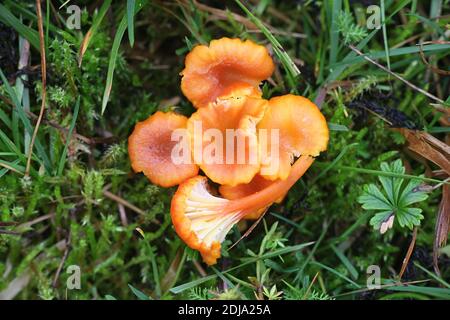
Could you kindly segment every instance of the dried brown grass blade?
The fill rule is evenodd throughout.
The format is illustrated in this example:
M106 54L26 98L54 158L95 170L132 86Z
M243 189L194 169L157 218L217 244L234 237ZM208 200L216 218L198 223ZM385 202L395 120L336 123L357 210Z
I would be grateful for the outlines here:
M400 273L399 274L399 279L401 280L402 277L410 260L412 254L415 246L417 235L417 227L415 227L413 231L412 239L408 248L405 258L404 258Z
M39 115L32 135L27 157L27 160L25 172L25 176L29 176L30 169L33 150L34 145L37 134L44 114L46 102L46 62L45 43L43 26L43 22L41 6L41 0L36 0L36 8L38 23L40 46L41 63L42 83L41 106Z
M184 248L180 248L177 252L174 259L171 264L169 268L164 276L161 281L161 288L163 293L167 292L171 287L175 284L177 276L177 271L182 261L183 252Z
M230 250L236 246L240 241L250 235L251 233L264 217L267 212L269 208L268 206L263 213L260 216L250 227L235 243L230 246L229 250Z
M89 44L91 38L93 34L92 29L89 29L84 38L79 49L78 60L78 66L81 67L82 61L85 53Z
M433 263L434 269L437 274L440 274L438 263L439 251L440 248L446 245L450 226L450 185L443 185L442 199L440 204L437 218L436 222L435 233L435 237L433 249Z

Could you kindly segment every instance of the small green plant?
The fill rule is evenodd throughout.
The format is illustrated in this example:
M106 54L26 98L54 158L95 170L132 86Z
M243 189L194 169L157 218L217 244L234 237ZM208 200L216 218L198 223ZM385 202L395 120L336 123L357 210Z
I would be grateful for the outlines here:
M370 225L383 234L393 226L394 220L403 228L405 226L412 230L414 226L418 226L424 217L421 213L423 209L410 207L412 204L420 202L428 198L427 194L418 188L421 183L420 179L412 179L405 185L405 180L401 177L394 177L405 174L405 169L400 159L389 164L385 162L381 163L380 167L382 171L392 175L388 176L380 175L378 178L381 183L383 189L383 193L378 186L374 184L365 185L362 195L358 198L358 202L362 204L363 209L379 211L370 219Z
M214 296L210 293L213 291L212 288L205 288L195 287L191 289L190 289L188 293L188 295L189 299L194 300L208 300L212 298Z
M339 32L343 35L343 39L345 44L349 44L361 41L363 39L367 36L367 31L363 28L355 23L352 14L348 12L342 12L339 16L337 21Z
M267 297L268 300L281 300L282 298L283 291L278 291L276 285L273 285L270 289L270 290L266 287L263 288L263 293L265 297Z

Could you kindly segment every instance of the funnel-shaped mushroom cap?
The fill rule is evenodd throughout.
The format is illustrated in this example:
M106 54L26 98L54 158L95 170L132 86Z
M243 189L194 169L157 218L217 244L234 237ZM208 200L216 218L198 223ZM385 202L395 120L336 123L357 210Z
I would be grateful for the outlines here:
M260 168L259 150L256 131L256 125L262 118L268 101L259 98L245 97L232 97L224 99L220 98L206 107L198 109L190 118L187 125L192 141L194 160L211 180L219 184L234 185L250 182Z
M265 147L261 142L261 174L267 179L273 180L278 179L286 179L289 175L294 157L298 157L299 155L316 156L322 151L326 150L329 138L329 132L325 118L317 106L307 98L290 94L273 98L269 100L269 106L263 118L258 124L257 128L270 130L275 129L279 130L278 141L273 141L270 135L267 135L267 143ZM270 167L275 168L275 170L266 170ZM273 165L274 161L278 161L278 165ZM278 154L273 154L274 149Z
M225 198L231 200L239 199L253 194L262 190L272 185L275 181L268 180L263 177L258 173L248 184L241 184L234 186L220 185L219 190L220 194ZM244 218L250 220L255 220L259 218L265 211L267 207L262 208L254 211L246 215ZM279 204L284 198L285 194L276 201L274 201Z
M286 194L295 182L303 175L313 162L314 158L301 156L292 167L291 173L287 179L274 181L264 189L245 197L232 200L223 199L210 193L206 177L197 176L182 183L172 199L171 208L171 217L175 230L182 240L190 247L200 252L205 262L209 265L215 264L220 255L220 247L226 235L237 222L250 214L263 211L275 201Z
M187 118L172 112L165 113L158 111L143 122L138 122L128 140L128 149L132 167L135 172L143 172L149 179L153 183L165 187L170 187L176 185L189 178L197 175L199 167L192 162L189 145L190 140L185 129L186 134L187 148L181 152L187 152L184 163L174 163L172 153L175 147L180 141L176 140L172 141L172 134L174 130L186 128Z
M196 108L203 107L216 100L217 98L234 90L237 94L244 95L252 95L261 96L258 86L260 82L270 77L274 70L274 63L267 50L264 46L258 45L249 40L243 41L239 39L222 38L210 42L209 46L201 45L196 46L187 56L185 62L185 69L180 73L183 77L181 83L181 88L184 94L193 104Z
M221 210L228 200L213 196L209 191L207 177L197 176L186 181L180 185L172 200L171 209L171 217L175 230L182 240L190 247L200 252L205 263L209 265L215 264L220 255L221 243L229 231L241 218L238 211L237 213L223 214Z

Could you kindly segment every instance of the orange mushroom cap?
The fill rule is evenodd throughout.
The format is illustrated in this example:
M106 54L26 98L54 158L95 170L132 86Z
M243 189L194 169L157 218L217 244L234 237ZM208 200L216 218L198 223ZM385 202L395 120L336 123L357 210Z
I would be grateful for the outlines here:
M227 215L221 215L218 208L228 201L210 194L207 178L202 176L197 176L186 181L179 186L177 191L172 199L171 208L171 217L175 230L182 240L191 248L199 251L205 263L209 265L215 264L220 255L221 243L232 226L240 220L237 216L235 221Z
M257 125L258 130L266 128L268 132L274 129L279 129L278 141L274 141L268 133L267 138L267 145L263 146L260 139L261 148L266 148L266 150L261 150L261 175L270 180L281 179L286 179L289 175L294 158L300 155L317 156L322 151L326 150L329 138L329 132L325 118L317 106L307 98L290 94L269 99L269 105L263 118ZM273 150L278 151L278 157L272 153L272 147L276 147ZM275 170L263 171L272 166ZM274 165L274 161L278 161L278 165Z
M172 134L175 129L186 128L187 121L186 117L172 112L164 113L159 111L154 114L144 121L137 123L133 132L128 139L128 150L132 168L136 172L143 172L149 179L153 183L165 187L170 187L178 184L187 179L197 175L199 169L197 165L193 164L193 161L176 165L172 160L172 153L173 149L178 142L172 140Z
M206 107L198 109L190 118L187 125L188 130L192 139L192 147L194 160L211 180L219 184L234 185L250 182L255 175L260 169L260 163L259 150L257 138L256 125L263 116L267 105L267 100L250 97L231 97L227 98L220 98Z
M187 98L198 108L207 106L211 102L215 101L219 96L228 95L233 91L240 95L262 96L258 86L260 82L270 77L274 70L274 63L267 50L264 46L258 45L249 40L243 41L239 39L222 38L210 42L209 46L201 45L196 46L186 57L185 62L185 68L181 73L182 77L181 86L182 91Z
M288 179L275 181L264 189L245 197L233 200L228 200L215 196L210 192L206 177L197 176L188 180L181 184L172 199L171 208L171 217L175 230L182 240L190 247L200 252L205 263L209 265L215 264L220 256L221 244L232 227L247 215L265 208L285 194L292 186L306 171L314 161L312 157L302 156L295 162Z

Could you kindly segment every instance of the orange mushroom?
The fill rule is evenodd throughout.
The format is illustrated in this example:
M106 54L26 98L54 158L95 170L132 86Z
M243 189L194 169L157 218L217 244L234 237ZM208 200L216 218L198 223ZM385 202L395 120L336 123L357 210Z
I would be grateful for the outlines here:
M264 189L245 197L233 200L228 200L215 196L210 192L206 177L199 176L189 179L180 185L172 200L171 207L171 217L175 230L182 240L191 248L199 251L205 263L209 265L215 264L220 256L221 245L226 235L236 223L249 214L266 207L284 195L292 186L306 171L314 161L312 157L302 156L295 162L287 179L276 181Z
M137 124L129 140L129 152L132 168L137 172L143 172L153 183L166 187L180 184L172 200L170 212L175 231L188 246L200 252L205 263L209 265L215 264L220 256L221 244L232 227L242 219L257 219L273 202L281 202L289 190L311 165L318 154L326 149L329 137L327 124L318 107L308 99L290 94L268 100L261 99L260 82L270 77L274 70L274 64L266 48L247 40L223 38L211 41L210 46L198 45L187 55L182 76L181 87L184 94L198 110L189 118L171 112L167 113L157 112L146 120ZM185 129L190 146L183 155L188 158L188 162L174 163L173 154L179 141L173 140L173 135L177 129ZM208 178L219 184L219 191L223 198L213 193L208 184ZM200 167L207 177L197 175ZM261 131L278 133L265 135Z
M143 172L149 179L153 183L165 187L169 187L174 186L198 174L199 169L197 165L193 164L192 160L179 164L174 163L172 157L172 152L178 141L172 141L172 133L177 129L186 128L187 121L186 117L172 112L164 113L159 111L154 114L144 121L137 123L133 132L128 139L128 150L132 168L136 172ZM188 158L192 157L189 153Z
M234 186L238 184L250 182L255 175L260 169L259 149L257 140L256 125L263 117L267 104L267 100L245 96L219 98L214 102L203 108L198 109L189 119L187 125L192 141L193 156L195 161L209 178L216 183Z
M239 39L222 38L210 42L209 46L201 45L196 46L187 56L185 60L185 68L181 73L182 77L181 86L182 91L187 98L198 108L207 106L209 102L214 102L219 96L241 95L261 97L261 93L259 89L260 82L270 77L274 70L274 63L267 50L264 46L258 45L249 40L243 41Z
M279 130L278 140L274 141L270 135L267 135L267 142L265 146L260 142L261 148L264 148L261 152L261 175L265 178L271 180L282 179L286 179L289 175L294 158L300 155L317 156L322 151L326 150L329 138L329 132L325 118L318 107L308 99L304 97L290 94L269 99L269 105L262 120L257 125L258 130L262 129L273 130ZM273 150L277 151L274 156ZM272 144L276 144L274 149Z

